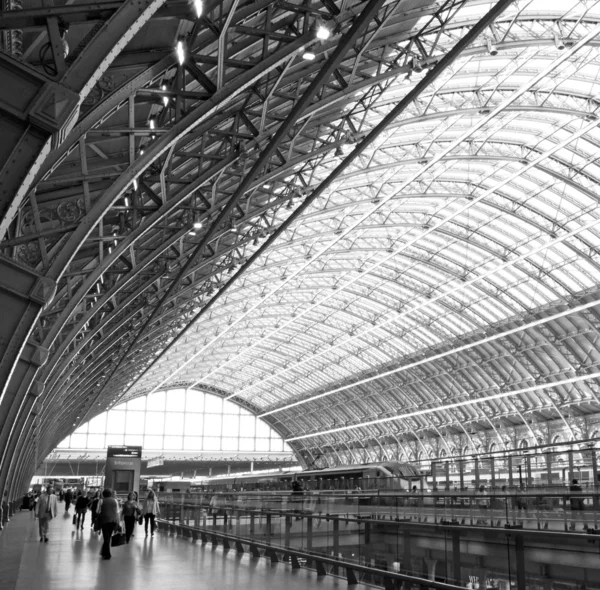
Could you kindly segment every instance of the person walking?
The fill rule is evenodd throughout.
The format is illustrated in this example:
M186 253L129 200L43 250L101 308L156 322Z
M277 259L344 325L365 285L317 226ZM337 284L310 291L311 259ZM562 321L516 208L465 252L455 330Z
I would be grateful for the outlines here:
M96 521L98 517L100 501L100 492L101 491L97 490L94 495L90 503L90 510L91 528L94 529Z
M76 529L83 529L84 524L87 511L89 505L89 501L87 497L79 489L78 493L77 498L75 505L76 517Z
M48 542L48 537L49 523L57 514L58 503L52 486L48 486L45 492L41 494L38 500L36 508L36 513L39 523L40 542Z
M65 493L64 499L65 501L65 513L68 513L73 497L73 496L72 492L70 488L68 488Z
M111 489L104 489L102 493L102 502L100 506L100 512L98 517L101 527L103 538L103 545L100 555L105 559L111 559L111 538L113 533L118 525L119 519L119 506L117 500L113 497Z
M136 520L141 515L141 511L136 501L134 492L130 492L125 503L122 505L122 514L125 525L126 542L129 543L130 539L133 534Z
M146 536L148 536L148 523L150 520L151 526L151 535L153 538L156 527L155 517L160 515L160 510L157 496L152 489L150 489L144 503L142 512L144 517L145 531Z

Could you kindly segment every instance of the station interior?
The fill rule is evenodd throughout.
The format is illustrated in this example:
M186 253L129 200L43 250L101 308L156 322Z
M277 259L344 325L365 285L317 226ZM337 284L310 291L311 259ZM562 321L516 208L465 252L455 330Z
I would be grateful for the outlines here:
M0 0L0 589L156 588L179 582L181 588L383 588L387 590L600 590L600 0ZM157 496L156 528L141 516L133 536L107 556L91 516L93 496L109 488L122 507L132 491L145 511L151 489ZM75 525L76 509L65 500L66 491L89 499L86 526ZM38 513L54 494L59 511L46 513L47 538Z

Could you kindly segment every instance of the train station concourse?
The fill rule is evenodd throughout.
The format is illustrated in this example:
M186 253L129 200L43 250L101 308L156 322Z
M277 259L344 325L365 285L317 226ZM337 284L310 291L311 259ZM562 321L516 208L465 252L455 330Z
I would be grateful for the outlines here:
M330 588L350 586L445 590L600 590L600 1L587 0L1 0L0 10L0 589L164 586L179 572L184 587ZM147 540L142 526L108 563L99 558L103 537L72 522L66 489L82 497L79 511L107 510L114 502L91 503L106 488L116 497L119 527L129 522L128 492L137 492L144 525L158 528Z

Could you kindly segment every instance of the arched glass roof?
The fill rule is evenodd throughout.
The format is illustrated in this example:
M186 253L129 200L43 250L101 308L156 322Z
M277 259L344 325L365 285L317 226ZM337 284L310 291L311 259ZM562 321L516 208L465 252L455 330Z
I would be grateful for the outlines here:
M499 3L481 0L344 2L233 3L226 58L212 29L194 25L189 50L192 63L176 65L172 56L151 66L135 43L119 67L136 64L135 80L83 110L78 141L52 155L36 188L38 202L58 202L73 219L61 230L41 224L35 201L24 204L18 237L9 242L16 257L59 278L57 294L44 313L36 336L48 346L50 360L43 370L49 400L69 400L71 413L87 419L115 404L169 388L198 386L264 417L307 463L364 459L359 445L369 446L369 459L403 455L403 445L412 444L410 456L481 446L478 436L506 448L518 427L533 441L556 426L574 440L591 428L600 409L599 289L599 131L600 3L589 0L520 0ZM330 40L304 43L299 31L310 30L311 6L331 28ZM349 35L364 22L363 31L350 42ZM94 207L80 204L81 189ZM315 59L304 58L308 43ZM45 444L57 436L48 429Z

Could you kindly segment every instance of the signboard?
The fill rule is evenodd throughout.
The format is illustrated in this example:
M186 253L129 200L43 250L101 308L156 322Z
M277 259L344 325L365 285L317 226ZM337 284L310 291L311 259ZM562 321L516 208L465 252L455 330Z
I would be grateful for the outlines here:
M125 498L129 492L139 492L139 481L141 473L142 446L122 446L108 446L107 451L107 457L105 473L105 486L111 489L116 496Z
M147 463L147 467L150 468L164 465L164 460L161 458L152 458L154 459L149 459Z
M133 457L142 458L142 446L108 446L107 451L107 458L116 457Z

